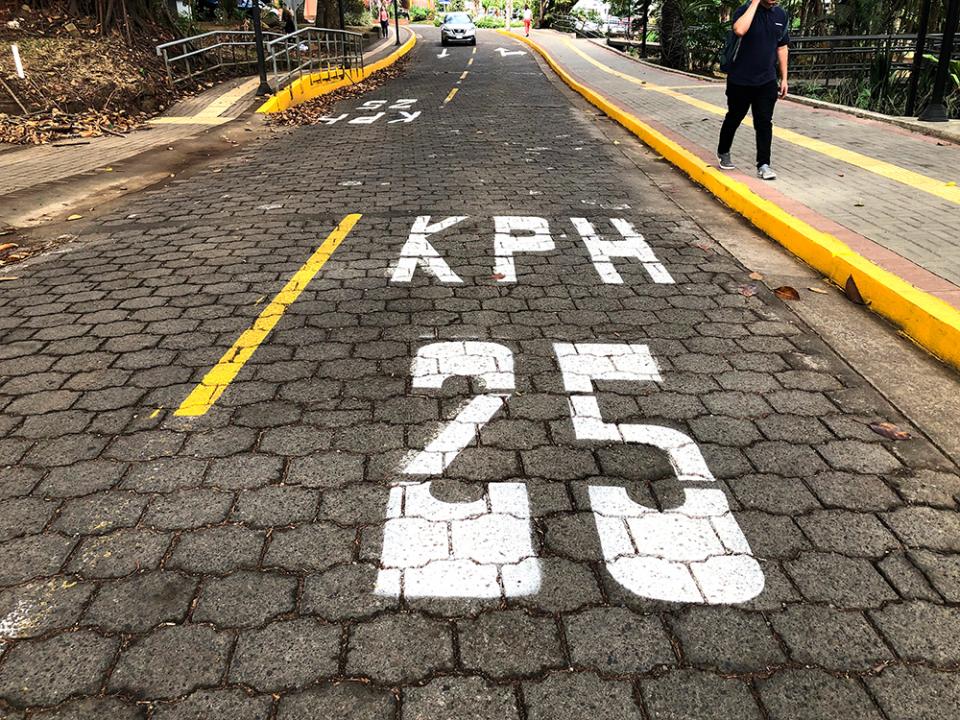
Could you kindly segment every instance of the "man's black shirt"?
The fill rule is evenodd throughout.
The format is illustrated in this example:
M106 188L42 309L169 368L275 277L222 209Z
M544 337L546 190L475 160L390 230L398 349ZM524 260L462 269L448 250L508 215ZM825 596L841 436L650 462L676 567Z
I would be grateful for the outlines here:
M776 62L777 48L789 44L787 13L778 5L768 9L761 3L757 8L753 22L747 32L743 37L737 58L728 74L728 81L733 84L751 86L759 86L777 80ZM733 12L731 22L734 22L746 12L751 3L746 3Z

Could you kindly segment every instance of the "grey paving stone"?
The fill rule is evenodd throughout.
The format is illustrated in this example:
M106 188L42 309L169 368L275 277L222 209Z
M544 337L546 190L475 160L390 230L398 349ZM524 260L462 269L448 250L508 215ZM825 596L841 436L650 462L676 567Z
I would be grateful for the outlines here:
M877 568L903 599L913 599L937 601L942 600L940 596L914 562L910 560L905 552L896 552L889 554L877 562Z
M322 571L335 565L350 562L353 554L355 534L352 530L345 530L328 523L314 523L294 528L274 531L271 541L264 558L264 566L281 568L292 571Z
M486 677L501 678L536 675L545 670L565 665L560 639L556 624L552 618L534 618L517 609L495 613L484 614L477 618L458 622L457 627L462 663L466 669L482 673ZM523 643L517 643L517 638L524 638Z
M895 493L880 478L870 475L858 475L850 473L841 473L830 471L806 479L807 485L825 507L834 507L862 511L874 511L890 509L902 503Z
M440 677L421 687L415 687L405 690L400 718L404 720L458 720L467 717L477 720L519 720L520 716L512 688L508 686L495 686L478 677Z
M737 511L735 516L749 543L753 554L759 558L778 558L793 559L802 551L810 548L811 544L798 527L794 519L788 516L770 514L757 511Z
M683 613L671 618L670 623L679 642L684 662L698 667L713 668L725 672L758 672L783 663L786 659L763 615L724 607L691 607Z
M240 491L236 506L233 512L233 519L244 524L257 527L282 527L310 521L316 517L319 500L318 492L295 486L276 486Z
M818 550L837 552L842 554L857 556L882 557L886 552L900 548L900 543L879 520L876 515L872 514L839 510L826 510L818 512L814 512L797 519L799 526Z
M147 716L148 707L106 695L105 697L87 698L69 702L52 709L31 712L30 717L42 720L99 720L103 718L110 718L118 720L144 720ZM4 717L0 710L0 718Z
M212 623L220 627L258 626L271 619L295 609L298 586L297 578L272 573L245 571L240 571L222 578L205 579L197 604L191 616L194 622Z
M250 454L237 454L232 456L212 460L206 479L205 484L223 489L234 489L259 487L281 480L284 462L282 458L268 455Z
M338 452L319 453L306 457L289 459L286 477L287 482L313 488L331 488L342 487L362 480L364 463L362 456Z
M198 581L175 572L153 571L138 573L123 579L103 583L84 615L84 623L93 624L109 632L142 633L163 623L178 623L184 621L196 591Z
M791 605L781 612L769 614L772 626L786 645L792 659L805 665L814 665L832 671L866 670L894 659L893 655L861 613L857 611L843 611L828 607L808 605Z
M913 503L931 505L944 508L956 508L960 494L960 475L952 472L939 472L928 470L917 470L902 474L889 476L888 480L908 502Z
M382 522L389 495L389 488L371 483L359 483L342 488L332 489L323 492L320 506L319 519L332 521L344 525L367 525Z
M446 623L411 614L383 615L357 626L351 631L346 669L348 676L367 677L377 681L391 684L408 683L428 678L437 671L451 669L454 661L451 629Z
M820 504L799 478L780 477L775 475L746 475L732 478L727 481L736 498L744 508L783 514L797 514L820 508Z
M152 719L157 720L217 720L221 718L230 718L234 720L268 720L272 707L272 698L267 695L252 695L241 689L228 688L219 690L200 690L189 695L184 699L173 702L164 702L155 704Z
M230 634L219 632L208 626L192 625L160 627L134 642L123 650L110 679L109 689L139 699L164 699L177 697L199 689L218 685L224 676L229 652L234 640Z
M823 460L809 447L780 441L765 441L754 444L744 452L759 473L770 473L790 477L806 477L827 469Z
M43 639L20 641L5 652L0 670L0 698L17 706L40 705L54 705L76 695L97 693L102 685L119 643L119 639L102 637L88 631L64 633Z
M276 691L288 688L301 687L320 678L334 676L337 671L341 630L339 625L324 624L312 618L299 618L291 620L272 623L262 628L241 631L231 663L229 674L230 682L239 683L263 691Z
M156 568L172 540L169 535L149 530L128 528L118 530L103 536L87 536L83 538L78 548L68 563L68 570L89 578L106 578L121 577L140 570Z
M602 560L603 556L596 530L592 512L579 512L548 517L541 520L545 531L544 545L551 553L577 561L591 561Z
M815 602L826 602L847 608L861 608L876 607L889 600L898 599L894 591L868 560L861 558L850 558L834 553L822 553L804 552L797 559L784 562L785 569L806 599Z
M206 461L179 457L175 458L163 458L150 462L132 464L123 480L122 485L123 489L141 492L170 492L179 488L191 488L200 486L207 465Z
M821 445L816 448L833 469L837 470L871 474L881 474L894 472L902 467L900 462L881 445L853 440L838 440Z
M351 720L394 720L396 699L389 691L366 684L354 682L342 682L334 684L321 683L302 692L286 694L280 699L277 720L315 720L319 718L351 718Z
M147 497L121 491L107 491L65 501L51 528L68 535L78 535L105 534L117 529L136 525L147 502Z
M234 500L233 493L204 488L178 490L158 497L151 501L143 520L143 524L153 528L166 530L195 528L200 526L219 523L226 519Z
M891 603L870 613L877 627L903 660L919 660L938 666L952 665L960 662L960 617L955 608L918 601Z
M693 670L674 670L661 676L641 679L640 686L643 702L650 720L701 720L706 717L728 720L760 720L761 714L747 684L739 679L719 677L709 672Z
M955 708L960 707L960 685L954 672L941 672L920 666L894 666L885 668L878 675L865 678L865 682L889 720L941 720L957 713Z
M549 613L569 612L588 605L598 604L603 599L596 578L588 565L560 558L542 557L540 561L542 575L540 587L536 593L517 598L515 602L525 607Z
M933 586L947 602L955 603L960 602L960 555L948 555L925 551L914 551L909 553L910 558L916 566L920 568Z
M69 497L86 495L90 493L111 488L118 483L126 466L120 463L102 460L90 460L76 463L68 467L53 467L34 492L45 497Z
M914 506L897 509L881 516L884 521L903 542L910 547L923 548L945 552L960 552L960 514L954 511L941 510L920 506Z
M0 544L0 586L16 584L33 578L54 575L60 568L75 545L77 541L57 534L50 533L13 539Z
M62 576L43 580L38 580L0 591L0 624L3 628L2 636L9 639L41 636L56 630L62 630L73 626L79 618L87 601L95 589L95 583L81 581L71 576Z
M631 685L627 682L602 679L590 672L573 672L569 673L552 673L542 680L522 684L527 718L532 720L594 720L599 717L608 720L640 720L642 715L633 697Z
M397 607L399 601L396 598L373 593L378 570L375 565L366 563L352 563L337 566L318 574L307 575L304 582L301 604L302 612L316 615L330 621L365 618L379 613L383 610Z
M254 568L258 565L264 541L264 533L238 526L228 525L220 527L206 528L185 533L181 536L165 566L169 569L181 569L189 572L221 574L225 574L241 568Z
M646 672L660 665L671 665L677 662L668 636L659 617L655 615L640 615L624 608L596 608L565 616L563 622L571 659L573 666L596 671L604 675Z
M822 671L809 669L793 670L781 670L768 679L757 681L758 688L762 704L766 708L769 720L848 720L853 717L862 720L880 720L881 715L870 699L866 692L855 678L831 676Z

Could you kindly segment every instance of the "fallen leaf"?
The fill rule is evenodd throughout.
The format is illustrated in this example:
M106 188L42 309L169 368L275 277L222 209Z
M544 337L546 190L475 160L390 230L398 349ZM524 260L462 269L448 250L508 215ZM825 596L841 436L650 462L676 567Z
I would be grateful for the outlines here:
M17 243L5 243L0 245L0 253L20 247Z
M812 292L819 294L828 294L828 291L822 288L816 287L808 287L807 289Z
M490 276L490 278L496 280L503 280L506 276L502 273L495 273Z
M761 273L757 272L752 272L749 274L749 278L753 280L762 280L765 278L764 277Z
M738 293L746 297L751 297L757 294L758 290L757 285L745 285L738 287Z
M888 422L875 422L869 424L869 428L874 432L882 436L892 440L907 440L913 438L909 432L899 429L895 424Z
M66 218L68 222L69 221L72 221L80 219L84 217L83 215L79 214L72 214Z
M859 305L864 305L866 304L852 276L849 276L845 284L844 289L845 294L849 300Z
M800 299L798 291L794 288L790 286L781 286L774 289L774 293L779 299L786 300L796 301Z

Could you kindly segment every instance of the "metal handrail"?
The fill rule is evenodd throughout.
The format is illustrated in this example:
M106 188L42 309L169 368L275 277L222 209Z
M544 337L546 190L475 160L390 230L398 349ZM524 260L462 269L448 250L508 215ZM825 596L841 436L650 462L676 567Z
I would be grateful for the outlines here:
M266 43L265 52L268 64L272 63L272 84L275 89L279 89L305 74L324 73L326 79L352 78L356 70L360 71L361 77L364 66L362 37L361 33L310 26L276 38Z
M256 66L255 35L252 30L222 30L208 32L156 45L157 55L163 57L168 78L172 85L196 79L203 75L229 68L244 68L244 73ZM279 33L264 31L264 38L278 38Z

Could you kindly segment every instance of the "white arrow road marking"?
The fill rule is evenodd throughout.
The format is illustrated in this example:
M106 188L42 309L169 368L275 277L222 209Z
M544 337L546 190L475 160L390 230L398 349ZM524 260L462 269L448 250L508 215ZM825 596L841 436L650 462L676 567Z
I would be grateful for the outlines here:
M500 53L502 57L514 55L524 55L527 53L524 51L509 51L504 48L500 47L494 51Z
M437 55L437 58L444 58L448 56L449 54L448 49L444 48L441 53Z

